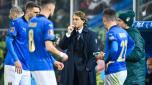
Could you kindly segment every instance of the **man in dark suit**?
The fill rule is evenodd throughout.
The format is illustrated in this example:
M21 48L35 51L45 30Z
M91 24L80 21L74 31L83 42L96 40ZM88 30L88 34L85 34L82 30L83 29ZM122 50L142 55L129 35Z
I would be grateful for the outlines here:
M62 72L61 81L62 84L65 85L96 85L96 76L95 71L96 59L94 55L93 56L93 52L97 52L99 50L98 47L99 47L97 43L97 38L96 34L88 29L86 25L86 21L87 21L86 17L84 13L80 11L78 11L74 13L73 18L73 25L71 25L67 28L67 32L66 34L59 44L59 47L67 52L68 56L69 56L69 60L65 62L64 63L65 67Z

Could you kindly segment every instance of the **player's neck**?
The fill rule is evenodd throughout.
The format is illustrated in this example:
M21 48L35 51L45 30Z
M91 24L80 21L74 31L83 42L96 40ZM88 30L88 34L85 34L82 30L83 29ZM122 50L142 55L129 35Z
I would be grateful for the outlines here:
M30 19L30 17L26 14L25 13L24 17L26 21L29 21Z
M112 26L117 25L117 23L113 21L114 22L110 22L108 26L108 31Z
M43 11L42 9L40 14L44 15L47 19L49 17L49 13L44 10Z

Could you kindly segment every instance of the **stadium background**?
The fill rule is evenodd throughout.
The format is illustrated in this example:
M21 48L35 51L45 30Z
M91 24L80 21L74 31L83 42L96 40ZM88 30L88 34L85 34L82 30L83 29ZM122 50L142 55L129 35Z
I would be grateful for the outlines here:
M152 10L151 6L152 4L152 0L56 0L56 6L55 13L53 17L50 17L50 19L54 21L55 27L55 32L58 37L58 38L62 38L63 34L64 35L67 25L69 25L70 21L70 8L73 8L72 11L80 10L84 11L87 15L88 19L88 25L90 29L98 33L98 36L102 50L104 46L105 36L106 31L103 26L102 21L102 12L104 8L110 7L114 8L118 13L123 11L131 9L135 11L136 15L135 21L138 21L133 25L139 29L142 35L145 40L146 44L146 51L147 57L152 57L152 38L149 36L152 36L152 21L151 23L152 17ZM5 37L7 33L7 28L9 27L9 23L10 21L8 15L9 15L9 11L12 6L18 6L24 9L24 6L27 1L34 1L39 2L39 0L0 0L0 78L1 76L0 85L3 85L2 80L3 82L3 62L5 55L7 51L5 47ZM74 2L73 3L71 6L70 1ZM137 22L140 21L142 22Z

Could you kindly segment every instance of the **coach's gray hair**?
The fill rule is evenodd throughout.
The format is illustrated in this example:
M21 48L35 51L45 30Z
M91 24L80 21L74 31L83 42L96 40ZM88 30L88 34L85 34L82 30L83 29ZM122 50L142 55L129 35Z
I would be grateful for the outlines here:
M13 6L10 10L10 13L14 12L15 13L20 14L18 15L23 14L23 12L21 8L17 6Z

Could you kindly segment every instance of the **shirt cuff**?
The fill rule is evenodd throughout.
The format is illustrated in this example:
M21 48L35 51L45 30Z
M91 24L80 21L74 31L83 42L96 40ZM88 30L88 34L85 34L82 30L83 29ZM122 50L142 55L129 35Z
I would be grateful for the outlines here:
M67 32L66 35L66 36L68 39L71 35L72 34Z

